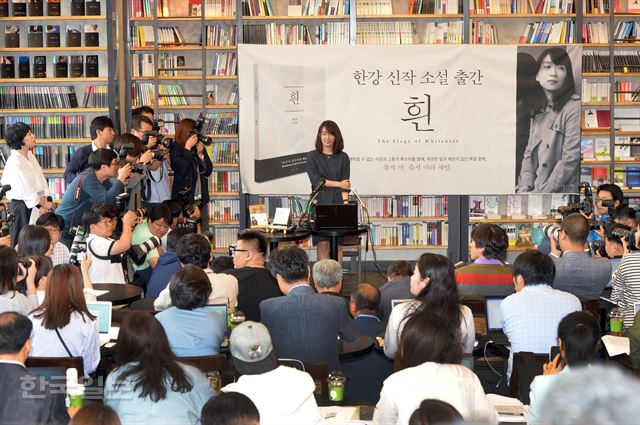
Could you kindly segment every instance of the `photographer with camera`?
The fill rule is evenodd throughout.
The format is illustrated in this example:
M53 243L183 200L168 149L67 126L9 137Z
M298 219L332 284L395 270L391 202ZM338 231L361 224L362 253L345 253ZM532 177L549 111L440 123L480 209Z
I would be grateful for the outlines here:
M603 290L611 278L611 266L607 259L591 256L587 242L589 235L589 221L581 213L573 213L564 218L560 226L552 225L545 226L545 232L550 239L551 247L551 256L555 264L556 272L553 288L571 293L577 296L581 301L598 300Z
M631 327L634 321L634 307L640 300L640 226L632 229L628 234L627 238L622 239L625 246L625 253L619 266L612 276L612 287L611 300L615 302L622 309L623 315L623 328L626 330Z
M132 238L133 247L130 254L131 263L134 271L141 281L139 281L139 286L146 287L150 280L151 274L157 263L160 256L163 252L161 245L161 240L167 233L172 222L172 217L170 209L164 205L160 204L149 211L148 218L136 226L133 231Z
M192 190L187 199L188 203L192 203L199 194L202 205L201 212L202 228L208 228L208 210L209 196L208 177L212 174L213 166L205 148L206 136L203 127L204 119L200 118L197 124L193 119L185 119L181 120L176 130L175 141L170 150L171 164L174 171L174 176L171 199L180 199L180 192L191 187Z
M35 156L30 150L36 146L36 138L28 124L19 122L6 128L5 135L6 144L11 148L11 154L6 162L0 183L10 189L5 193L10 202L8 210L15 218L9 230L13 247L17 244L20 231L26 225L35 223L40 214L52 209L53 205L49 197L50 193L48 183Z
M83 171L89 167L88 159L91 153L99 149L111 149L110 145L113 141L115 137L115 126L109 117L103 116L98 116L91 121L90 128L90 135L92 139L91 144L83 146L76 150L68 163L64 173L64 179L67 184L71 183L79 173Z
M86 239L87 250L91 255L92 260L89 272L92 283L127 283L123 271L122 255L131 248L133 226L137 223L138 217L134 211L127 211L122 218L122 232L118 240L111 239L118 221L119 211L115 205L107 202L96 202L84 213L83 220L84 226L90 231Z
M132 167L132 173L126 185L126 190L130 197L129 209L135 209L141 207L141 196L145 188L144 176L153 160L154 153L146 148L137 136L129 133L125 133L117 137L114 143L114 148L118 155L119 166L128 162Z
M70 233L71 229L81 224L82 217L92 204L99 202L114 202L118 194L123 192L126 183L131 174L131 164L126 164L118 169L117 153L109 149L98 149L90 154L88 162L90 167L78 175L68 187L56 211L57 214L63 217L65 224L65 228L62 234L61 241L70 249L74 235ZM111 180L114 176L118 179Z
M144 115L134 115L131 119L131 123L132 127L130 133L135 136L139 138L145 146L149 149L154 149L157 144L157 138L153 129L153 121Z

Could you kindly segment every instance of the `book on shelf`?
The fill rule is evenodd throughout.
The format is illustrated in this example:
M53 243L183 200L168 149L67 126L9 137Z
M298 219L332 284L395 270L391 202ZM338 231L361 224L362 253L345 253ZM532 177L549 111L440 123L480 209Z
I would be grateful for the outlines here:
M81 35L81 26L76 24L71 25L66 25L66 45L69 47L80 47L82 42Z
M23 17L27 16L27 0L13 0L12 3L12 16L17 17Z
M223 135L234 135L238 134L238 112L208 112L206 116L209 121L206 128L206 134Z
M621 187L627 187L626 170L624 169L618 168L614 168L614 179L613 183Z
M82 104L82 108L109 108L108 87L105 85L101 85L97 86L93 85L90 85L86 87L85 93Z
M356 0L356 7L357 15L392 15L393 13L392 4L391 0ZM411 5L413 2L411 0L409 8L409 13L421 13L419 12L411 12Z
M212 199L209 204L210 221L217 222L223 222L240 221L240 204L238 199Z
M582 81L582 102L609 102L609 89L610 87L608 82L591 82L587 79L583 78Z
M29 3L29 16L44 16L44 7L43 0L30 0Z
M99 59L98 55L87 55L85 59L85 77L99 77Z
M614 51L614 72L626 73L631 72L635 73L640 71L640 52L636 49L627 49L627 51Z
M61 5L60 0L47 0L47 16L61 16Z
M5 48L16 48L20 47L20 27L16 25L12 25L8 26L5 26L4 30L5 36Z
M433 222L426 221L414 223L382 224L372 224L371 229L371 239L376 246L404 246L445 245L448 239L448 223L441 221Z
M472 23L472 28L471 39L473 44L497 44L499 43L497 26L493 24L474 20Z
M242 0L243 16L273 16L270 0ZM321 4L323 3L316 0L308 0L314 4ZM316 14L321 14L319 13L313 13Z
M213 143L206 148L209 155L213 164L237 164L239 160L238 142L234 141L222 141L218 143Z
M631 148L630 144L618 145L617 143L614 147L614 160L619 161L629 160L633 160L634 158L631 154Z
M238 171L213 171L209 179L209 190L214 193L220 193L239 192L240 186L240 180Z
M472 12L479 15L504 14L569 14L574 12L574 0L516 0L512 1L498 0L475 0L470 3Z
M213 64L212 68L211 75L216 76L237 76L237 52L216 52L213 57Z
M571 20L572 21L561 21L557 22L545 21L540 21L527 24L524 29L519 39L519 44L545 44L549 43L554 44L566 44L573 43L575 28L575 21Z
M609 171L608 167L594 167L591 169L592 175L592 186L596 187L602 184L609 182Z
M46 56L33 56L33 78L47 78L47 71Z
M72 16L84 16L85 14L85 4L84 0L71 0L70 12Z
M532 236L532 230L533 228L532 223L517 223L516 226L516 239L515 246L528 246L533 245Z
M222 104L233 105L237 104L237 93L238 89L236 84L233 86L227 97L225 97L219 93L219 86L214 84L213 88L207 91L207 95L205 101L207 105L215 105Z
M83 77L84 73L84 57L80 55L72 55L69 60L70 64L69 68L70 78L78 78Z
M615 29L613 38L615 43L631 43L636 42L640 39L640 35L638 33L638 27L640 24L640 22L636 21L626 21L622 22L618 22Z
M9 1L7 0L0 0L0 17L8 17L9 15Z
M610 128L610 111L608 110L584 109L583 112L583 120L584 128Z
M615 129L621 131L640 132L640 108L616 108L614 114Z
M264 229L268 227L268 218L267 209L265 204L255 204L253 205L249 205L248 207L250 218L250 228L255 229Z
M533 223L531 238L532 244L536 245L536 246L540 245L543 241L545 237L544 232L544 228L545 224L543 223Z
M604 44L609 42L609 30L607 22L587 22L582 24L582 42L587 43Z
M610 69L610 60L609 53L601 50L591 50L583 49L583 55L582 60L583 72L608 73Z
M526 214L523 214L522 207L522 195L507 195L507 216L514 219L522 219L526 218Z
M60 34L60 25L46 25L46 41L47 47L60 47L61 43Z
M194 17L200 17L202 14L202 7L201 0L189 0L188 8L188 12L189 16Z
M155 56L153 53L146 53L144 54L134 53L131 60L132 70L132 77L154 76L155 68L155 64L154 60Z
M485 197L483 196L472 195L469 198L470 217L485 217L485 210L484 205L485 201Z
M39 138L61 139L66 138L85 138L85 116L68 116L18 116L0 117L0 138L4 138L4 132L7 127L19 122L23 122L29 125L35 135Z
M357 44L372 44L376 45L383 44L414 44L417 40L415 24L407 21L396 21L392 22L363 22L359 24L356 30ZM432 40L429 44L436 44L436 39L438 36L439 44L444 44L444 37L449 33L445 33L446 27L439 27L439 31L436 35L435 27L436 23L430 22L425 32L426 37Z
M27 56L20 56L18 60L18 77L21 78L30 78L30 58Z
M43 25L33 25L29 26L28 41L28 47L34 48L35 47L43 47Z
M85 12L86 16L100 16L101 14L101 7L100 0L86 0L85 7Z
M590 167L586 166L581 166L580 169L580 183L586 183L590 185L592 185L592 172Z
M228 24L219 24L215 25L208 25L206 28L206 46L228 47L236 46L236 26Z
M610 142L608 138L599 137L594 139L594 156L596 160L601 161L608 161L611 159L610 150Z
M631 81L616 81L615 84L614 94L616 103L617 102L623 103L628 102L636 102L640 101L640 86Z
M95 47L99 46L99 28L97 24L85 24L84 26L85 42L85 46L90 47Z
M54 78L68 78L68 56L56 56L53 58L54 72Z
M11 78L15 78L15 56L0 56L0 78L6 79Z
M584 13L593 14L605 14L609 13L609 0L589 0L583 2L582 8ZM627 0L622 0L625 1Z
M78 103L74 86L2 86L0 89L0 109L39 109L62 108L78 108Z
M136 106L148 105L151 106L156 105L160 106L177 105L186 105L188 104L182 88L179 84L158 84L158 89L159 97L157 103L155 97L155 89L153 83L141 82L132 83L132 103Z
M515 247L517 242L517 225L514 223L501 223L500 226L504 229L506 234L507 234L508 240L508 246L511 247Z
M402 196L368 197L362 197L363 204L367 207L369 215L372 219L379 218L396 218L441 217L447 215L448 200L446 196L431 196L409 195ZM361 212L361 222L367 218Z
M236 12L235 7L235 0L203 0L204 3L205 17L221 17L228 16L230 17L235 16Z
M485 196L485 214L487 218L494 219L498 219L502 217L499 210L499 196L495 195L491 195L489 196Z
M542 194L528 194L528 215L533 218L546 218L546 212L544 209L544 199Z
M588 160L595 159L595 138L582 138L581 143L581 158L584 160Z
M288 16L302 16L302 0L288 0L287 13Z

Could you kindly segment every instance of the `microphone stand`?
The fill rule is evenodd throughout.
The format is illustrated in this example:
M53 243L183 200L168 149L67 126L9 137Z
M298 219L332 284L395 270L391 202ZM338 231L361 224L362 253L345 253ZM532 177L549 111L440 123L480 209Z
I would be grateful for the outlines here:
M365 248L365 264L366 262L366 255L368 252L369 243L371 240L371 245L374 262L375 267L382 276L386 278L386 276L380 267L377 260L377 254L375 250L374 242L372 238L371 227L371 221L370 216L368 210L366 206L360 197L356 189L351 189L358 203L362 208L365 215L366 215L367 225L366 223L367 231L366 241Z
M310 198L305 207L304 212L301 216L298 222L297 228L304 231L311 230L315 223L312 223L310 216L312 205L316 205L316 199L319 195L322 190L325 186L327 180L321 179L317 187L313 191L310 196Z

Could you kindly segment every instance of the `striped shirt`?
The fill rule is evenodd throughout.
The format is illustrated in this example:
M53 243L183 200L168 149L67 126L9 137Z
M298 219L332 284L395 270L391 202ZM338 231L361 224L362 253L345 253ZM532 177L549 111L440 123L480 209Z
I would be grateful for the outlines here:
M618 268L613 275L613 287L611 295L611 299L617 303L623 311L624 317L624 329L631 327L633 323L634 317L633 311L634 307L634 303L640 302L640 253L632 253L624 256Z

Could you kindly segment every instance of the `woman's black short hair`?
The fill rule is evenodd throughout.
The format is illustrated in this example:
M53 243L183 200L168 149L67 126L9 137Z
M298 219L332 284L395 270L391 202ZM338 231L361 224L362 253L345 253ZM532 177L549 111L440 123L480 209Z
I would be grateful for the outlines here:
M211 282L209 278L202 268L195 265L190 264L185 266L173 275L169 283L169 290L172 305L180 309L187 310L192 310L196 308L205 306L212 291Z
M576 311L565 316L560 322L558 326L558 337L562 342L565 355L565 363L571 367L586 365L592 362L596 357L598 353L600 340L601 336L599 326L595 318L589 312L581 311Z
M38 217L36 221L36 225L41 226L50 226L58 228L61 232L64 228L65 221L63 217L52 212L47 212Z
M141 155L144 151L145 147L141 141L138 137L130 133L125 133L116 137L114 143L114 150L119 153L124 145L132 145L132 149L127 149L126 154L132 157L137 157ZM141 116L145 118L147 117Z
M504 260L505 258L508 246L508 236L504 229L496 224L483 223L476 226L471 233L471 238L474 242L477 248L483 249L483 255L485 258L492 259Z
M20 232L18 239L18 251L21 256L43 255L50 249L51 241L50 235L47 229L43 226L27 225Z
M564 65L567 73L563 85L558 91L553 94L553 109L556 111L560 111L576 92L572 64L571 60L567 52L564 48L555 46L544 50L538 58L536 62L536 70L539 71L544 60L548 55L552 62L557 65Z
M201 414L201 425L238 425L252 422L259 422L260 418L259 412L257 408L250 398L241 393L233 392L221 392L220 394L212 398L203 406Z
M338 126L335 122L330 120L326 120L321 123L318 129L315 145L315 149L317 153L322 153L323 149L321 138L321 133L323 129L325 130L335 137L333 148L333 152L334 154L342 152L344 148L344 144L343 137L340 130Z
M172 214L170 210L166 205L162 204L158 204L152 208L149 212L149 219L152 223L157 220L163 219L167 225L171 225L173 218Z
M5 131L5 140L8 146L12 149L17 150L21 149L24 145L23 140L26 136L31 130L30 126L22 122L19 122L7 127Z

